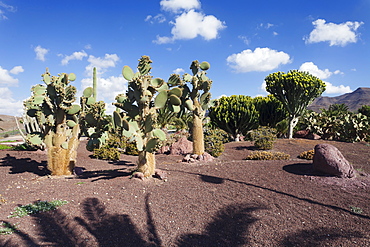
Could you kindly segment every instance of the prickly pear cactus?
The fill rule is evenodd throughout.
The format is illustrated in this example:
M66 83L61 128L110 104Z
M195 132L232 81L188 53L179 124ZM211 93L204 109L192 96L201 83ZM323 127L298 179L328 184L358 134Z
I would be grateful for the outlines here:
M166 140L166 135L162 130L155 128L157 115L157 109L168 107L171 97L168 84L163 79L157 78L153 78L150 74L152 62L148 56L142 56L137 67L138 72L134 73L132 69L128 66L124 66L121 73L128 82L128 89L126 93L117 95L114 105L121 111L115 111L113 114L114 125L117 131L121 131L122 135L132 138L136 143L139 152L138 163L138 167L137 171L143 173L145 177L154 176L155 164L155 158L154 153L160 141ZM173 105L182 104L177 102L173 101Z
M35 119L39 128L31 129L26 139L32 144L37 145L45 144L48 154L48 167L52 175L72 175L75 164L79 139L80 126L78 122L78 115L81 109L80 105L74 104L75 100L76 88L69 83L77 78L74 73L68 74L63 73L52 77L47 70L42 76L45 85L38 84L31 89L32 93L31 97L24 101L24 105L28 116Z
M210 90L212 82L206 75L206 71L210 68L210 64L208 62L204 62L200 63L196 60L191 63L190 68L192 72L192 75L185 73L183 76L183 81L192 84L191 90L186 84L182 85L182 100L186 108L193 113L192 131L193 147L193 153L196 154L201 155L205 152L204 145L203 121L206 111L209 107L211 102L211 95Z

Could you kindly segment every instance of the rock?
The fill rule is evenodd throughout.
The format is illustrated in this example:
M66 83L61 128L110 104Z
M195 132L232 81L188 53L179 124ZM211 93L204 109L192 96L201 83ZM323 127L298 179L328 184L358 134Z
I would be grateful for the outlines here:
M313 160L313 169L324 173L342 178L351 178L355 176L355 172L353 166L346 160L342 154L337 148L332 145L328 144L319 144L315 146L315 150Z
M138 178L139 179L144 180L144 178L145 178L143 173L141 172L135 172L132 177L134 178Z
M306 137L308 139L314 140L318 140L321 139L321 136L318 135L313 133L309 133Z
M162 180L166 181L168 177L166 172L158 169L155 169L155 172L154 177L158 178Z
M306 138L307 136L310 132L309 130L300 130L296 132L295 132L293 136L293 138Z
M185 155L189 153L192 153L193 149L193 145L191 141L187 140L187 138L186 137L182 137L176 142L171 145L171 149L170 154L173 155Z

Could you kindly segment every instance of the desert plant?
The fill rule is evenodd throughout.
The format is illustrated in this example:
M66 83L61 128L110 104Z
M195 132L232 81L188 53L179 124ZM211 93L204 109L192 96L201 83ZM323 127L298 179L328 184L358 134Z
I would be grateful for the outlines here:
M229 137L227 133L224 131L220 129L216 128L206 128L205 127L204 132L205 151L214 157L218 157L223 153L225 149L224 144L225 143L229 141Z
M358 108L358 113L360 113L367 116L369 119L370 117L370 105L363 105L359 110Z
M242 95L234 95L229 97L222 97L219 99L214 101L214 105L209 110L209 115L212 125L217 127L229 133L231 137L235 140L239 140L239 136L244 136L250 130L258 127L259 115L254 105L251 97Z
M309 160L313 160L314 152L314 150L307 150L309 151L305 151L299 154L298 157L298 158L303 159Z
M277 135L276 129L267 127L266 126L262 126L257 129L249 131L248 134L248 139L249 139L254 142L254 146L259 149L264 150L268 150L272 149L275 142L277 138L276 133Z
M14 225L7 222L2 222L0 226L1 226L0 229L0 235L9 235L17 231L17 225Z
M287 118L287 113L284 107L280 101L276 99L273 95L269 94L268 96L264 97L260 96L253 98L253 102L259 114L259 125L264 126L275 128L278 123L283 120Z
M34 203L25 205L19 206L15 208L15 212L11 212L11 215L7 217L9 218L16 217L20 218L31 214L34 214L47 211L54 210L58 207L64 205L68 203L68 201L62 200L55 200L50 202L46 201L38 201Z
M93 157L104 160L111 160L115 161L120 159L120 153L117 148L111 147L107 145L99 148L93 150Z
M127 137L132 137L136 144L139 154L137 171L143 173L145 178L154 175L155 165L155 158L154 153L160 141L165 140L166 136L164 132L160 129L155 127L157 119L157 110L167 107L174 109L181 105L181 101L174 91L169 89L168 85L163 79L157 78L154 79L150 74L152 62L148 56L143 56L139 59L138 72L134 73L132 69L128 66L124 66L122 72L123 76L128 82L128 89L126 93L117 95L115 100L118 102L113 103L121 112L115 110L113 114L114 124L116 131Z
M288 116L289 121L288 138L292 138L293 134L293 130L298 121L298 119L307 107L313 100L321 95L325 90L325 83L318 78L306 72L299 71L295 70L292 70L287 73L279 72L273 73L269 75L265 78L266 86L266 90L270 93L274 95L284 106L289 115Z
M290 157L290 155L282 152L278 152L262 151L255 151L246 157L247 160L288 160Z

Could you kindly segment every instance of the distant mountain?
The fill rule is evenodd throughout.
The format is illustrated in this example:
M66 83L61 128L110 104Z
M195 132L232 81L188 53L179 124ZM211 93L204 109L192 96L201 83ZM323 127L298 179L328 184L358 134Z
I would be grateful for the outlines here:
M320 109L328 109L330 105L335 104L343 104L347 105L350 111L354 112L356 111L364 105L370 105L370 88L362 87L361 87L353 91L353 92L334 97L330 97L322 96L315 99L312 104L308 106L308 109L313 111L320 112Z

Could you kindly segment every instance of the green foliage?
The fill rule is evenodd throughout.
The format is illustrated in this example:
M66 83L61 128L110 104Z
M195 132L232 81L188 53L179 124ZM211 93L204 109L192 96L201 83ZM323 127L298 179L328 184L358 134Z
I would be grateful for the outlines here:
M253 98L253 101L255 105L256 109L259 113L259 125L263 126L267 126L275 128L277 124L278 123L287 117L287 113L284 107L280 101L276 99L272 94L269 95L265 97L260 96Z
M135 155L135 156L139 154L138 147L137 149L137 144L134 142L127 142L126 145L125 154L130 155Z
M286 110L289 114L289 122L288 137L292 138L293 133L293 129L297 123L298 119L307 107L313 100L321 95L325 90L325 83L318 78L306 72L298 71L296 70L292 70L287 73L279 72L273 73L269 75L265 78L266 86L266 90L270 93L274 95L284 106Z
M358 113L360 113L367 116L369 119L370 117L370 105L363 105L359 110L358 108Z
M10 216L7 218L18 217L18 218L32 214L34 214L47 211L54 210L58 207L64 205L68 203L68 201L60 200L49 201L38 201L32 204L22 205L24 206L19 206L15 208L15 212L12 212Z
M2 222L0 229L0 235L9 235L17 231L17 225L13 225L7 222Z
M298 158L303 159L309 160L313 160L314 152L314 150L307 150L309 151L305 151L298 155Z
M13 148L13 147L7 145L1 144L0 145L0 150L14 149Z
M132 69L128 66L124 66L122 73L125 79L128 80L128 89L126 93L117 95L115 103L112 104L121 110L114 113L115 130L122 135L133 139L139 152L143 151L151 153L155 151L152 147L159 143L166 135L159 129L155 129L157 122L158 110L168 107L175 112L178 106L176 100L169 101L169 96L177 97L173 92L169 90L169 86L163 79L157 78L153 79L150 74L152 62L148 56L142 56L138 65L138 72L134 73Z
M235 139L240 135L245 135L248 131L252 129L257 128L259 119L259 115L251 97L242 95L235 95L228 97L222 97L214 102L214 106L209 109L209 115L212 125L217 127L225 131L231 135Z
M260 151L255 151L246 157L247 160L286 160L290 159L290 155L282 152L278 152Z
M330 111L325 111L325 110L320 113L312 112L304 116L303 121L307 128L309 130L313 133L320 135L322 139L342 141L348 142L369 141L370 139L370 122L368 117L360 113L357 114L349 112L346 114L335 115Z
M34 151L38 149L38 148L33 145L29 143L25 142L25 143L20 144L13 147L13 150L20 151Z
M204 131L204 135L205 151L214 157L218 157L223 153L225 149L224 144L225 143L229 141L229 137L227 133L223 130L216 128L205 128Z
M120 159L120 153L117 148L107 146L103 146L103 147L96 149L94 149L93 153L93 157L98 159L107 160L111 160L115 161Z
M277 137L276 134L277 134L276 129L267 127L266 126L262 126L257 129L249 131L248 134L248 139L254 141L254 146L259 149L264 150L268 150L272 149Z

